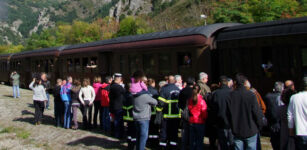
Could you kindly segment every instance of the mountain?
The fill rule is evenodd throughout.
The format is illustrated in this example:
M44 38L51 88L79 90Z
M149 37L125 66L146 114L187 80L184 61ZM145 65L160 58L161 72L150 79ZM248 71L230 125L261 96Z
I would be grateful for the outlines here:
M168 4L175 0L0 0L0 45L5 44L13 44L22 43L33 33L39 32L47 28L54 27L59 22L64 22L71 23L73 20L92 21L98 18L102 18L108 16L115 17L117 21L128 15L135 16L144 14L146 15L152 13L154 6Z

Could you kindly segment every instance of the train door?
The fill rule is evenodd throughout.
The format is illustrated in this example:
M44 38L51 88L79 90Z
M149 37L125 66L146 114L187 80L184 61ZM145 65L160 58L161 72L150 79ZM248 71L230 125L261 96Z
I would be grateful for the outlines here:
M104 77L110 75L112 75L113 70L112 69L112 65L116 62L111 61L114 59L112 59L113 57L113 53L109 52L103 52L99 54L99 58L98 63L99 63L98 67L100 76Z

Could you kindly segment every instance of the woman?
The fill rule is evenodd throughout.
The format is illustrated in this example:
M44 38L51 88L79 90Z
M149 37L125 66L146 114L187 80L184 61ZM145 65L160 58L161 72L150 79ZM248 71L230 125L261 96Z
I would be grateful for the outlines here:
M79 93L79 98L82 105L83 119L83 125L85 129L88 129L90 127L90 123L88 121L87 115L89 107L91 107L94 101L96 94L95 96L95 92L92 86L90 86L90 80L87 78L83 80L82 87Z
M72 107L73 111L73 118L74 126L73 124L72 129L76 130L77 128L78 130L78 121L77 123L78 119L77 114L78 114L78 110L80 107L79 93L81 88L81 83L79 79L75 79L71 90Z
M93 119L94 128L98 127L97 126L97 119L98 113L101 114L100 112L101 104L101 91L100 93L102 85L101 82L101 77L95 77L94 80L93 86L96 96L94 102L94 121ZM89 115L89 121L91 124L91 115ZM89 110L90 114L92 114L92 110L91 109ZM100 120L100 125L102 124L102 120Z
M64 127L65 129L69 129L70 128L71 116L71 89L72 85L71 82L63 82L66 84L62 85L60 93L62 101L63 101L64 105Z
M193 150L202 150L203 148L204 128L205 127L204 124L207 117L207 107L206 103L200 94L200 87L199 85L195 85L193 88L193 92L192 97L188 102L188 107L190 114L189 122L190 124L190 149Z
M35 125L39 125L41 122L41 118L42 120L43 113L45 106L45 102L47 99L47 98L44 86L42 85L42 81L40 79L36 78L35 77L29 86L29 88L33 90L34 94L33 93L33 98L35 110Z
M64 105L61 99L60 93L62 84L62 80L61 79L57 79L57 83L54 89L53 88L54 104L54 113L56 124L55 122L56 127L62 126L61 125L61 120L63 112L63 109Z

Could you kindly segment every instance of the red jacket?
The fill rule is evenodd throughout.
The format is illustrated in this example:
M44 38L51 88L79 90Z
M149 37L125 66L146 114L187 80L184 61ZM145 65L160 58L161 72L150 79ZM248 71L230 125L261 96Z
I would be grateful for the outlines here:
M101 106L104 107L109 107L109 100L110 102L109 97L109 92L110 88L109 84L105 83L103 83L101 87L100 93L101 95Z
M189 121L190 123L199 124L204 124L206 119L208 115L207 110L207 105L206 103L200 94L198 94L198 101L196 105L193 104L193 99L191 98L190 100L189 98L188 107L190 113L190 117Z
M102 84L100 83L93 83L93 87L96 95L95 100L96 101L101 101L101 92L100 92Z

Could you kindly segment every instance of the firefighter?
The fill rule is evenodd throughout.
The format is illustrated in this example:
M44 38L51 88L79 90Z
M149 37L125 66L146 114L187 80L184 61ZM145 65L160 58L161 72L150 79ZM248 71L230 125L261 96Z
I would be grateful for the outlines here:
M175 149L177 148L178 134L178 129L179 127L181 114L178 105L178 98L180 91L180 90L175 84L175 80L174 76L170 75L169 78L169 83L161 88L160 95L158 99L159 101L158 105L156 109L156 110L161 112L162 110L163 118L161 123L160 140L159 144L162 149L164 149L168 147L171 149Z
M136 133L135 124L133 120L133 113L132 115L133 107L133 102L132 104L133 99L133 95L129 92L130 84L129 82L126 87L125 100L123 104L123 119L127 124L127 137L128 149L134 149L136 145Z

